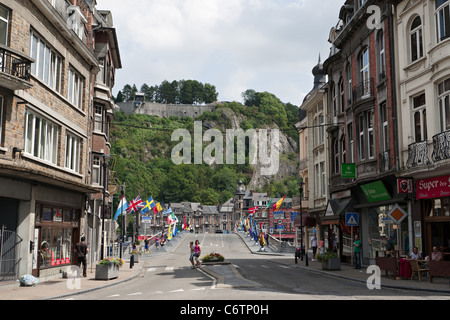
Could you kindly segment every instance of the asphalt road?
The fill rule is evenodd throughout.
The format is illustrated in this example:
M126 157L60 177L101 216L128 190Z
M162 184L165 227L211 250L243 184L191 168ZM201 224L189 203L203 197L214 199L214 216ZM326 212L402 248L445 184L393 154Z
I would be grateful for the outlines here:
M441 299L445 300L449 298L425 293L390 289L376 290L369 290L364 284L315 273L293 267L293 257L267 256L251 254L239 236L231 234L197 234L183 233L168 252L156 252L153 247L149 256L143 259L144 269L139 278L114 286L85 294L69 297L70 300L186 300L190 301L215 300L247 301L276 300L369 300L373 299L400 300L414 300ZM191 269L188 259L189 255L189 241L200 240L202 247L202 254L213 252L220 252L245 279L251 280L256 286L232 287L219 287L215 279L198 269Z

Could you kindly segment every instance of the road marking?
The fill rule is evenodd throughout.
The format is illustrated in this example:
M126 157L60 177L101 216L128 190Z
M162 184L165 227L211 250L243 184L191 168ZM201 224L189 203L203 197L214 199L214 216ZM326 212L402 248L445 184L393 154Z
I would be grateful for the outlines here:
M180 289L176 290L170 291L170 293L183 292L185 291L183 289Z
M166 271L170 271L174 270L174 267L166 267L165 269Z
M200 288L192 289L189 291L201 291L205 290L205 287Z
M261 267L268 269L269 269L269 267L264 265L261 265Z
M107 296L108 298L113 297L118 297L121 295L119 294L115 294L113 295Z
M141 295L143 294L141 292L138 292L134 293L128 294L128 296Z
M281 268L290 269L290 267L282 265L279 265Z
M148 267L147 272L152 272L156 270L156 268L149 268Z
M232 265L236 268L241 268L237 265L234 264Z

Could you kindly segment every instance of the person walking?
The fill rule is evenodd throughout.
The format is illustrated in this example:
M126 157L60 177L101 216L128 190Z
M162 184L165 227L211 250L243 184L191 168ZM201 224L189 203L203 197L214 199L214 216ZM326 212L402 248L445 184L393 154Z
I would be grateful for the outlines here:
M355 265L354 269L361 269L361 242L358 235L356 235L354 236L353 249L354 255Z
M190 249L190 253L189 260L192 266L190 267L193 269L195 269L194 258L194 242L191 241L189 245Z
M86 274L87 266L87 254L89 250L85 242L85 238L86 237L82 236L79 243L76 244L74 249L76 257L77 257L77 265L80 270L81 270L81 264L83 264L83 277L87 277L87 272Z
M317 243L316 230L314 230L313 233L313 235L310 240L311 240L311 245L313 253L312 260L310 261L317 261L316 258L317 247Z
M201 254L201 247L199 241L200 240L196 240L195 242L194 251L194 255L196 263L195 265L196 267L200 267L200 263L199 258Z

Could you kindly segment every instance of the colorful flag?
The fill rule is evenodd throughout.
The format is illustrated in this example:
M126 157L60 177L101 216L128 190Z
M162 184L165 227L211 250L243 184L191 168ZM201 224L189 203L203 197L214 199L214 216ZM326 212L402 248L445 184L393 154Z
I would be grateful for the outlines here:
M140 196L137 197L137 198L131 201L127 210L127 213L131 213L136 212L143 208L145 205Z
M160 203L158 202L153 209L154 213L158 213L158 212L162 211L162 208Z
M273 211L277 211L281 206L284 201L284 200L286 196L285 196L273 205Z
M255 206L257 207L250 208L248 209L248 213L251 214L255 214L257 211L259 207L260 206Z
M154 201L152 197L151 197L145 202L145 206L142 208L141 212L145 214L146 213L148 212L155 207L155 205Z
M128 208L128 204L126 199L123 195L118 206L118 208L115 214L114 219L115 220L117 219L120 214L125 213Z

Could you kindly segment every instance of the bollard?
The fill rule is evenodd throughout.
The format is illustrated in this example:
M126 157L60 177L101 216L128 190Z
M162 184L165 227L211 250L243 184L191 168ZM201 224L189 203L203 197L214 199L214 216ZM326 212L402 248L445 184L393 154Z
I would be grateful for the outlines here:
M134 264L134 255L131 255L130 258L130 269L133 268Z
M309 266L308 263L308 255L306 252L305 257L306 260L305 261L305 266Z

